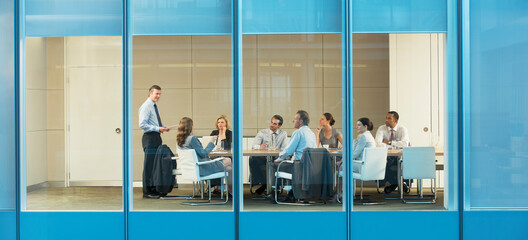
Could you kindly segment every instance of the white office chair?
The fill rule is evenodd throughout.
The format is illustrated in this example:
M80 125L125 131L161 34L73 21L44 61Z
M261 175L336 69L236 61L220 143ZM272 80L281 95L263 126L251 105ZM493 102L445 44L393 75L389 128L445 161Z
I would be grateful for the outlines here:
M434 182L436 179L436 172L435 147L407 147L403 149L403 154L401 162L401 167L402 173L399 180L400 182L400 187L403 184L403 179L417 179L418 183L417 194L418 198L411 198L405 199L403 193L402 189L400 188L400 196L403 203L435 203L436 197L436 184L434 194L432 197L432 201L428 201L408 202L407 200L411 199L420 200L424 200L422 184L422 179L432 179Z
M187 202L181 203L195 206L198 205L211 205L226 204L229 199L228 188L227 184L224 185L223 179L227 183L228 174L224 166L224 171L215 173L209 175L203 176L200 175L200 167L198 166L209 164L220 161L220 162L225 158L221 157L208 161L203 162L199 162L198 158L194 149L178 149L178 157L180 161L178 163L179 170L181 170L182 178L186 178L195 182L197 182L200 187L201 191L201 197L203 200L203 188L204 182L207 182L209 196L208 200L204 201ZM219 202L211 202L211 185L209 181L213 179L221 179L221 190L226 190L221 192L221 200L223 198L224 191L226 196L225 201ZM190 170L194 168L195 175L191 177ZM193 185L193 194L194 192L194 183ZM191 167L191 162L194 163Z
M381 180L385 178L385 174L387 158L387 148L383 147L374 147L372 148L365 148L362 155L362 160L354 160L353 165L358 167L360 172L353 172L352 176L354 180L354 189L355 187L355 180L357 179L361 181L360 196L361 204L367 205L376 204L383 204L383 202L363 202L363 181L368 181Z
M279 204L292 205L303 205L305 204L290 203L286 203L278 201L278 194L279 188L278 184L280 178L282 181L282 185L281 183L282 190L291 191L293 186L289 185L284 185L284 180L288 180L291 184L293 178L292 177L292 173L281 171L281 166L286 163L291 164L292 166L292 171L294 162L293 160L282 160L278 165L275 174L275 182L273 188L275 189L274 193L274 197L275 203Z

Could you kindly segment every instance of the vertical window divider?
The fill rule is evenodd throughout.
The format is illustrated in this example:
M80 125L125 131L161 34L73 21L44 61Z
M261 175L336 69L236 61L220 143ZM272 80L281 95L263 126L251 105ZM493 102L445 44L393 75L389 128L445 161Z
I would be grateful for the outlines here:
M233 73L232 75L233 81L232 85L233 101L233 145L232 150L233 172L233 202L235 239L239 240L239 214L243 207L242 205L243 197L241 193L243 193L242 175L239 170L243 169L243 147L242 142L243 132L243 125L242 121L243 111L243 99L242 58L242 24L241 20L242 14L242 0L232 0L232 69Z
M129 239L129 231L128 227L129 223L129 214L130 210L133 206L133 202L131 202L133 191L133 182L130 164L132 153L132 140L131 136L132 130L131 124L132 116L131 102L132 96L132 78L130 73L131 69L130 64L132 57L131 48L132 38L130 34L131 27L129 13L131 13L130 8L130 0L123 0L122 12L122 42L123 46L122 50L123 64L122 68L123 74L123 150L123 175L122 194L124 222L124 233L125 239Z

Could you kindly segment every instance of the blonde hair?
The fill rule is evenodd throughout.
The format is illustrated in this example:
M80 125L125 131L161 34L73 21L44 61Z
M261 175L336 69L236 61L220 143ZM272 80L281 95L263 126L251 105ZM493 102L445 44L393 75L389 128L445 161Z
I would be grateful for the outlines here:
M226 129L230 129L230 126L229 121L226 115L221 115L218 117L217 118L215 122L215 126L217 130L219 130L218 126L218 122L221 118L222 119L226 122Z
M185 141L190 134L192 133L193 121L192 119L187 117L183 117L180 121L179 123L177 135L177 145L181 147L182 147L185 142Z

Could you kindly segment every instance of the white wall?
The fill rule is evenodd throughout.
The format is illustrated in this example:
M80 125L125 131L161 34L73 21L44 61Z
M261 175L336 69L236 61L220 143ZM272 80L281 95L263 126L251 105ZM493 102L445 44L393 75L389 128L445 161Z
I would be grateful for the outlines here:
M445 81L445 34L430 33L414 34L390 34L390 109L399 112L400 118L399 124L405 125L409 132L410 141L412 146L434 146L438 149L443 149L444 144L445 118L445 111L444 107L445 97L444 89ZM443 187L443 171L438 180L439 184ZM438 157L439 162L443 164L443 157Z

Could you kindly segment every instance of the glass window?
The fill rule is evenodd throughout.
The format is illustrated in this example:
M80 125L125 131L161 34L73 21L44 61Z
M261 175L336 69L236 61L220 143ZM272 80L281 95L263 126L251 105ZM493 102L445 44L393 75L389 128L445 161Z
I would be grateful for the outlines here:
M354 210L429 210L444 209L444 188L446 187L443 168L445 162L443 156L445 137L444 87L445 83L445 34L431 33L418 34L354 34L353 39L353 90L354 118L366 117L371 118L374 126L372 133L378 147L384 146L389 148L385 171L385 178L378 183L374 181L366 182L362 191L369 195L371 202L385 202L385 205L371 206L354 205ZM434 156L431 152L430 164L427 166L434 180L406 180L398 186L401 174L406 174L415 167L405 162L412 160L411 154L418 149L413 147L433 147L435 151ZM436 203L431 205L402 204L400 197L400 187L405 191L404 200L422 202L434 200L436 191ZM360 181L356 182L356 198L360 188ZM422 192L417 191L421 186ZM355 132L354 139L358 138Z
M122 107L122 37L98 36L84 37L26 37L26 83L25 87L26 107L26 158L27 210L122 210L122 157L123 142L121 132L123 118Z
M337 166L342 162L342 109L341 34L273 34L269 35L243 35L244 134L244 166L243 170L244 196L244 211L307 210L341 211L342 207L336 200L337 178ZM312 168L319 173L313 175L312 182L306 184L304 189L301 182L304 162L313 159ZM321 203L326 200L327 204L308 207L288 205L274 205L276 199L281 203L305 203L309 201ZM279 166L279 172L292 172L292 177L275 178L276 170ZM317 148L325 147L329 152L328 159L324 159L324 154L317 152ZM274 161L278 159L287 161L279 164ZM300 110L305 111L309 119L303 120L305 115ZM314 152L302 152L310 147ZM287 163L291 159L293 164Z
M470 109L469 120L466 124L470 131L468 148L470 161L465 170L469 177L469 181L463 182L468 186L469 194L466 198L470 202L466 205L474 209L492 208L501 209L507 208L514 209L528 209L528 193L522 190L528 183L528 157L526 147L528 114L525 107L527 100L526 94L527 84L525 80L528 73L526 66L527 61L524 53L528 52L528 26L522 20L527 18L527 2L498 2L486 1L470 3L470 18L469 47L470 77L468 86Z
M210 185L212 194L212 202L218 203L225 200L225 194L217 194L225 189L220 181L214 180L204 186L198 181L193 158L182 156L180 150L193 149L200 162L222 156L227 157L223 161L200 169L200 176L223 170L224 165L229 173L231 166L230 153L232 142L232 86L231 35L194 35L190 36L133 36L133 152L134 210L191 210L195 211L232 210L232 200L224 205L192 206L188 203L207 202ZM167 145L178 158L176 169L173 176L166 176L171 182L176 176L176 182L165 185L161 184L154 179L157 170L154 166L156 151L160 143ZM153 105L155 100L162 126L161 134ZM161 97L157 99L151 95L158 91L162 92ZM181 122L184 117L192 120L192 125L185 119L186 123ZM149 89L155 85L159 86L161 90ZM180 145L177 140L179 134L183 138Z

